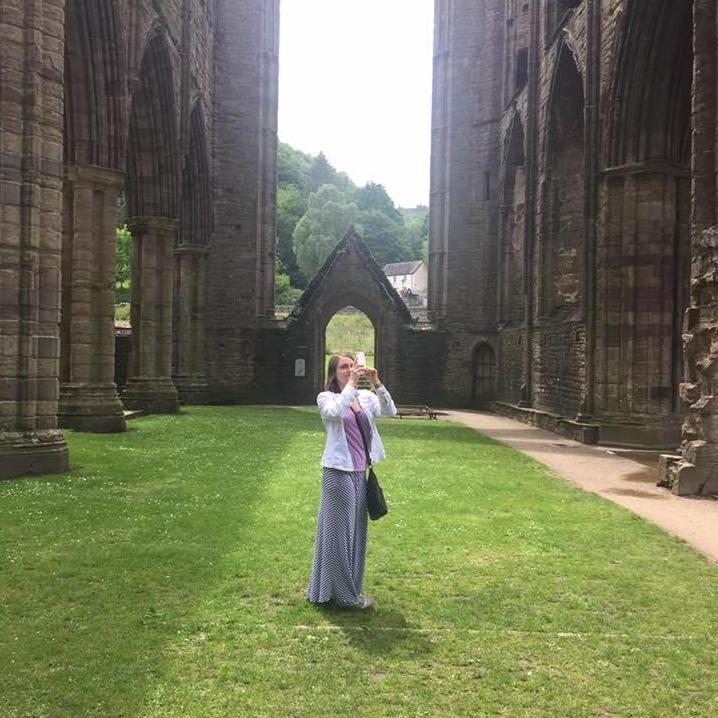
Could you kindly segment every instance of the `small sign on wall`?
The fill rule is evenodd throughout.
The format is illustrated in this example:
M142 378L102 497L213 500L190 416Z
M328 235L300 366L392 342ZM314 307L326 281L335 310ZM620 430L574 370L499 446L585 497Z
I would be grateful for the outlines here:
M296 378L304 378L306 375L306 364L305 359L301 358L295 359L294 370L294 374Z

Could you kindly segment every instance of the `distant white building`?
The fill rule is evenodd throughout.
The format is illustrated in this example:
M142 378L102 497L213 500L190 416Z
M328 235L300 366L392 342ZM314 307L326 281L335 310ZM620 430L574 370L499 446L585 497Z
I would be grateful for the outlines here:
M428 271L423 261L417 261L386 264L383 268L384 273L392 285L408 305L425 307L427 303L428 277Z

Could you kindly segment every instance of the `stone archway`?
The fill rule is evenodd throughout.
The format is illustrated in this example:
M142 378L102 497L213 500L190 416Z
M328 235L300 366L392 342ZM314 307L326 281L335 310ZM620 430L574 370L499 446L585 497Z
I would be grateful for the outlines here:
M665 0L638 0L632 4L626 20L612 84L612 109L606 143L600 205L603 210L597 256L597 307L595 389L594 406L597 417L618 424L615 438L662 446L678 443L683 412L678 393L683 373L682 346L682 322L690 285L690 132L692 73L692 2ZM611 441L607 428L601 435Z
M175 250L173 358L173 379L181 401L185 403L207 403L209 397L206 370L207 254L212 226L211 203L211 190L208 143L202 110L197 102L190 116L189 148L185 160L182 177L181 223Z
M501 371L498 379L501 398L508 401L519 401L521 394L521 388L525 381L522 339L526 324L526 311L527 307L525 281L526 250L525 245L527 198L526 173L525 136L522 119L518 111L514 114L505 144L501 203L499 265L500 269L499 316L500 335L499 348Z
M324 370L325 329L330 319L345 306L355 307L369 318L375 328L375 344L378 348L376 365L381 377L391 385L394 392L401 393L402 383L408 383L401 371L407 350L405 334L413 323L411 315L403 301L387 279L365 243L354 230L350 230L334 250L302 296L298 308L286 324L283 399L300 403L313 403L323 384ZM304 368L303 376L296 376L297 361Z
M574 56L567 44L560 47L555 69L549 106L549 120L545 135L545 154L546 176L541 201L542 220L539 250L540 264L539 301L534 363L536 375L532 382L535 405L539 408L570 416L579 413L584 382L585 333L583 297L584 215L585 182L584 161L584 89L583 80Z
M174 252L178 227L178 173L179 155L174 78L169 49L161 32L156 31L147 43L141 65L138 85L133 95L129 131L127 199L128 203L128 225L133 236L134 249L133 258L131 320L133 343L129 374L124 400L127 406L151 413L175 413L179 410L178 395L172 380L172 339Z

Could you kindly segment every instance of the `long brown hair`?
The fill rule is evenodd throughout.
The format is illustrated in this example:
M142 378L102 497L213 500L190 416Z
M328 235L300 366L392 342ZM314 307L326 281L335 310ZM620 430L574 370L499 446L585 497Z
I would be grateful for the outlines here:
M342 353L338 354L333 354L329 361L327 372L327 380L325 386L325 391L330 391L336 393L340 393L341 391L336 377L337 367L341 358L348 358L355 362L355 357L350 353Z

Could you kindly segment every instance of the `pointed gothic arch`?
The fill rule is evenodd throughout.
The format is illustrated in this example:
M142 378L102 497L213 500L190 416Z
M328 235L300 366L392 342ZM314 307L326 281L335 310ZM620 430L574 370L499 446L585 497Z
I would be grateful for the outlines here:
M692 0L634 0L624 18L610 91L612 113L610 117L604 162L607 167L615 167L653 160L664 160L686 165L690 157L690 104L692 81Z
M690 183L693 3L689 0L635 0L630 6L620 30L613 77L609 90L613 111L609 117L603 161L605 167L602 191L604 197L598 260L598 305L602 310L597 329L596 408L602 415L641 418L662 444L679 439L682 408L678 392L683 373L682 324L690 283Z
M128 167L128 213L130 217L162 217L172 219L178 219L178 158L179 154L174 72L169 48L163 33L158 30L149 37L143 54L137 86L132 96L129 130Z
M116 0L68 0L65 9L65 37L63 150L65 167L63 215L62 273L59 422L63 427L92 431L122 431L126 428L123 411L114 382L114 293L117 199L124 182L127 135L127 92L125 46Z
M150 413L176 413L179 407L177 391L172 381L172 349L174 252L179 224L179 154L177 110L173 64L168 43L162 30L158 28L148 38L142 58L138 80L132 97L129 130L127 193L128 225L134 237L131 318L133 344L127 385L124 396L126 406Z
M125 42L115 0L68 0L65 12L65 90L64 145L65 163L93 165L124 172L126 157L127 125L127 94Z
M517 344L525 327L527 306L526 297L526 201L527 197L525 135L523 121L519 112L515 111L505 140L502 169L501 198L499 222L499 320L501 331L501 340L498 344L501 370L497 379L497 389L501 397L510 401L519 401L524 380L524 373ZM472 392L476 394L475 377Z
M542 215L539 248L540 271L538 315L536 327L534 397L537 407L568 415L577 415L582 401L581 388L584 384L585 331L583 315L583 274L585 247L584 224L585 195L584 82L574 55L570 47L564 42L558 50L547 111L547 124L544 134L544 156L545 178L541 200Z
M206 373L207 254L211 230L211 196L209 151L204 116L199 100L190 113L188 148L183 165L180 213L180 225L175 252L174 327L173 336L173 379L183 403L205 403L209 400Z
M544 225L542 314L551 314L557 311L580 307L582 287L581 267L584 236L583 220L584 206L584 89L583 80L572 52L563 44L558 56L549 106L549 117L546 135L546 189L544 197Z
M354 307L366 315L373 325L375 334L376 366L381 376L386 378L396 389L400 389L402 377L399 371L405 349L402 339L405 329L413 324L411 314L362 239L352 228L339 243L307 288L294 312L287 323L287 340L292 362L300 359L306 368L306 375L286 389L286 395L294 401L313 401L323 385L324 371L325 334L327 323L338 311L347 306Z
M500 320L506 325L520 324L524 318L524 247L526 186L525 135L521 115L516 111L505 144L501 205L501 307Z

